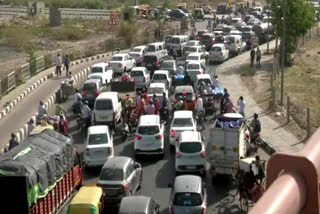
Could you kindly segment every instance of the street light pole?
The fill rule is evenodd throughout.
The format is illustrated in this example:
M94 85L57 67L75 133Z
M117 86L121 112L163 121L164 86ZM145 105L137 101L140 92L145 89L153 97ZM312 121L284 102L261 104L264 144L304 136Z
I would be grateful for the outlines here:
M285 30L286 24L285 26L286 16L286 0L282 0L283 5L282 6L283 17L282 18L282 37L281 41L282 49L281 73L281 94L280 103L281 107L283 105L284 97L284 76L285 58L285 45L286 35Z

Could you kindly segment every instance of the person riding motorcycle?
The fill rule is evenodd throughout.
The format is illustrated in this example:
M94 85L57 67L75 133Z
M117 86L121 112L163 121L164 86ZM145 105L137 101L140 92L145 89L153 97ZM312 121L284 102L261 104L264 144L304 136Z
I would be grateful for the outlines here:
M150 101L149 102L147 106L146 113L149 115L154 115L156 111L154 104Z
M44 105L43 101L40 101L39 109L38 110L37 123L40 123L41 121L45 116L46 114L47 116L47 111Z
M177 102L174 106L174 110L185 110L185 104L183 100L181 100Z
M88 105L88 101L86 101L85 100L84 105L82 109L82 119L84 120L86 128L87 130L91 125L91 110Z
M181 63L180 65L179 63L179 67L178 65L176 73L179 74L184 74L184 68Z
M73 103L72 107L74 114L79 113L81 113L81 104L82 98L83 100L81 93L80 95L79 89L75 89L75 93L73 97Z
M135 108L135 104L132 98L129 97L131 96L127 95L126 98L124 105L125 109L129 111L130 114L131 110Z
M255 142L256 138L257 138L261 131L261 123L258 117L258 114L256 113L254 113L253 118L255 118L251 121L250 126L250 130L249 128L250 134L250 138L251 142Z

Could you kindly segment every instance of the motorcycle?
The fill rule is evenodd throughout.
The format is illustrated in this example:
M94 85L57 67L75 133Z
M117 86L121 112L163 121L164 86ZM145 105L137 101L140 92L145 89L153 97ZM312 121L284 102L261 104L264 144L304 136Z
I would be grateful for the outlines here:
M164 106L161 111L160 114L161 123L162 122L164 122L168 120L169 115L169 111L167 106Z
M258 149L262 144L262 141L260 133L255 133L253 132L253 128L249 125L250 123L250 121L245 121L245 124L247 128L245 135L246 140L250 143L250 147L251 147L254 153L256 153Z
M121 129L121 141L124 141L122 142L126 141L127 138L130 132L129 127L130 126L126 123L124 123Z

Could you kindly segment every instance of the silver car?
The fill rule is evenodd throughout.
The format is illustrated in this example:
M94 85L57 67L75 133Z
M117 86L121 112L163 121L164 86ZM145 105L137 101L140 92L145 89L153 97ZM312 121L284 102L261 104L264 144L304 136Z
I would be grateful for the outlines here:
M130 196L128 197L124 197L121 202L118 214L160 214L159 208L161 207L150 197L144 196Z
M176 176L174 184L167 185L172 188L170 196L169 209L170 214L206 214L207 206L207 194L205 189L205 185L202 181L201 177L193 175L184 175L180 176Z
M105 163L101 171L99 179L97 183L98 186L102 187L104 194L105 205L118 205L123 197L128 196L134 195L140 187L142 183L142 172L141 165L128 157L116 156L118 157L109 158Z

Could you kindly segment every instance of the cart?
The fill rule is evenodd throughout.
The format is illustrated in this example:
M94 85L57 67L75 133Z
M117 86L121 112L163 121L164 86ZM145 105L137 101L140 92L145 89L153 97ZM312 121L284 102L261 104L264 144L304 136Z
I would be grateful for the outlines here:
M75 90L74 89L74 81L72 80L67 80L62 82L60 87L62 94L62 100L66 100L70 97L69 96L73 95Z

